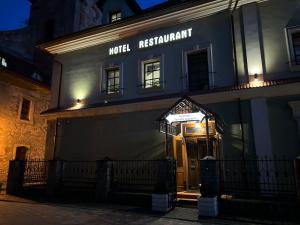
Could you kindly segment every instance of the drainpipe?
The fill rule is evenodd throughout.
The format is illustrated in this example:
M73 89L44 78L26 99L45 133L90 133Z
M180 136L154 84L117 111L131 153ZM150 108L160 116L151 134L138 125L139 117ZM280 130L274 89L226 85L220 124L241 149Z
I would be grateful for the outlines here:
M235 79L236 85L239 85L238 69L237 62L236 58L237 58L235 33L234 22L233 14L236 9L238 5L239 0L236 0L234 7L230 15L231 22L232 38L233 53L234 59L234 67ZM245 157L245 144L244 133L243 122L242 109L241 100L242 99L238 98L238 109L240 124L241 128L242 144L242 154L243 160ZM229 6L230 7L232 2L231 2Z
M57 136L59 123L59 119L57 118L56 117L55 126L54 143L53 159L55 159L58 157L56 156L57 150ZM58 90L58 95L57 108L60 108L61 91L62 75L63 67L61 63L60 65L61 65L60 73L60 77L58 87L59 85Z

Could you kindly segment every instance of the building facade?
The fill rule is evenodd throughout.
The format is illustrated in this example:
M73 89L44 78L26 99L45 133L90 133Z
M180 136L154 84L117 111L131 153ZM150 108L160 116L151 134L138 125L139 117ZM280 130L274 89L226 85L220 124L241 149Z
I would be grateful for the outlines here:
M48 109L50 98L50 88L42 82L42 77L36 71L34 66L5 53L0 53L0 75L0 103L1 107L0 114L0 190L5 190L9 164L9 160L41 160L45 158L45 147L47 128L47 121L39 115L40 113Z
M98 15L97 20L101 20L100 15L110 15L110 24L98 26L42 44L39 47L55 56L52 81L52 98L50 109L42 114L48 121L48 130L47 155L66 160L95 160L107 158L118 160L148 160L172 157L177 160L177 183L183 190L195 187L199 184L199 180L194 180L193 170L199 167L198 160L208 155L221 159L265 157L272 158L284 156L294 160L300 153L299 125L300 86L299 53L300 39L300 9L299 1L295 0L284 2L280 0L220 1L209 1L198 1L170 2L127 18L120 17L126 10L120 2L114 2L115 10L105 11ZM164 114L165 124L158 123ZM208 117L205 110L216 117ZM219 123L223 124L222 129L218 129ZM108 6L111 1L105 1Z

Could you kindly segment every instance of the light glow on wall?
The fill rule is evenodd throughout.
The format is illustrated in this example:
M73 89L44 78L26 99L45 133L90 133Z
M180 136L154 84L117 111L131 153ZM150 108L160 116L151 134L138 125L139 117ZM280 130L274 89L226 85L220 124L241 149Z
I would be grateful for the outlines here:
M74 101L78 100L76 99L84 100L82 99L87 99L90 95L92 91L92 87L96 84L97 81L95 77L94 79L94 76L91 76L83 74L72 81L74 81L75 82L71 82L71 96Z
M256 74L258 75L263 74L262 67L260 66L251 66L248 68L248 72L249 76L254 76Z
M69 110L75 110L83 108L85 104L84 105L84 100L78 99L77 99L74 104L74 106L70 107Z

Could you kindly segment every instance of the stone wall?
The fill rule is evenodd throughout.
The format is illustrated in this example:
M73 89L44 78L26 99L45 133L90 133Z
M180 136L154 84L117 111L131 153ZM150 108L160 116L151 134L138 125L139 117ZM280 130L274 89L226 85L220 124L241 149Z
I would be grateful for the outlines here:
M1 182L6 181L9 160L14 160L17 146L24 146L28 147L27 158L32 159L43 159L45 152L45 142L47 127L46 120L40 116L40 113L47 110L50 98L49 91L42 89L42 91L36 89L30 90L13 85L11 83L0 81L0 185L1 187ZM32 101L33 105L32 119L29 121L23 121L19 119L20 102L21 102L23 96Z

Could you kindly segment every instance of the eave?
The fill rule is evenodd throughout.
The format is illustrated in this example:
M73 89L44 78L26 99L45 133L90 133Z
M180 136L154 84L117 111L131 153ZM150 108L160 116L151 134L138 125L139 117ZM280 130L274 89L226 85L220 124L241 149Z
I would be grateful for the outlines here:
M169 8L168 9L151 12L126 19L117 23L93 28L64 37L58 39L50 42L39 45L38 47L52 54L61 54L102 44L130 37L142 32L156 28L160 28L174 24L179 24L201 18L226 10L230 10L235 6L234 2L238 0L214 0L216 1L211 1L201 4L194 2L189 3ZM267 1L269 0L240 0L238 3L238 7L247 3Z
M73 118L97 116L116 114L134 112L138 111L142 111L164 109L168 108L181 98L180 94L173 94L175 95L166 96L161 99L156 99L152 100L153 98L146 101L127 102L109 105L109 104L96 107L89 107L75 110L67 109L57 109L49 110L41 114L49 120L53 120L59 118ZM242 100L250 100L256 98L265 98L289 96L300 96L300 81L296 82L290 83L284 83L279 85L275 85L250 88L252 87L247 87L240 89L234 89L208 93L204 94L197 94L189 95L193 100L203 105L221 103L235 101L239 99Z
M3 68L0 68L0 81L2 81L10 84L16 86L32 91L37 91L47 95L50 94L50 87L42 83L37 82L28 78Z

